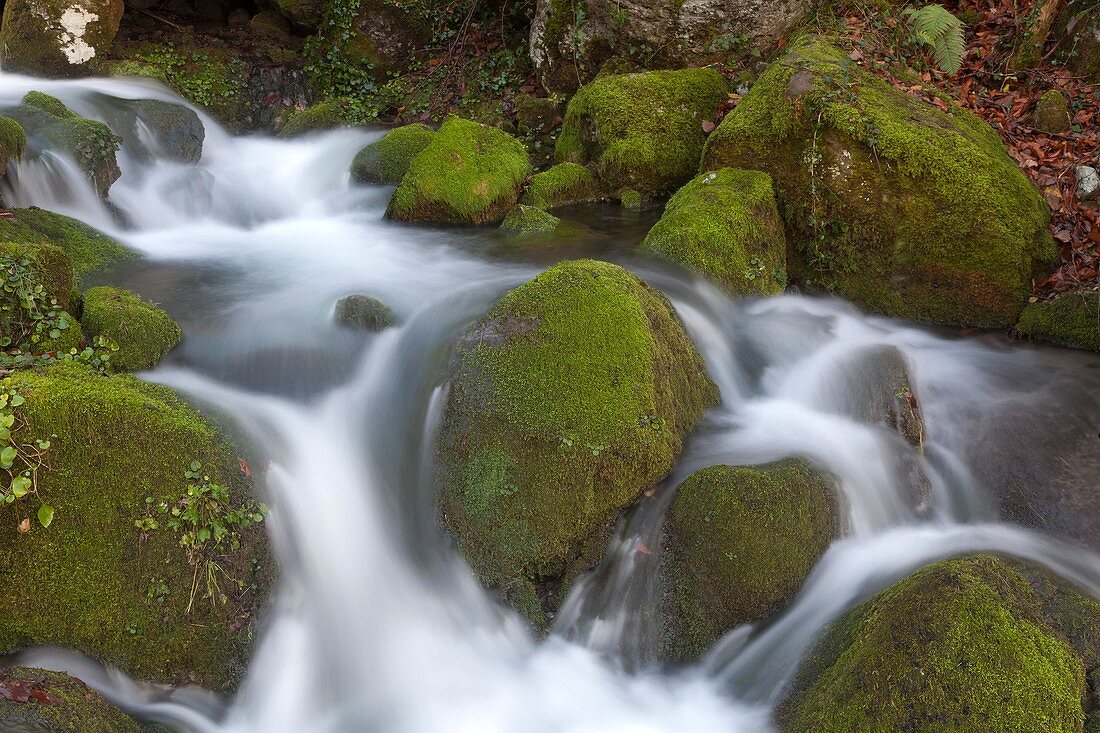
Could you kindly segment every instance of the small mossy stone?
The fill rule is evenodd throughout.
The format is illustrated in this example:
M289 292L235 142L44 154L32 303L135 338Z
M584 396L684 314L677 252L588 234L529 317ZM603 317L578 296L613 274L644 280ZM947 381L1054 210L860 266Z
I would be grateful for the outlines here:
M1069 106L1064 94L1056 90L1050 90L1043 94L1037 103L1034 115L1034 125L1036 129L1045 132L1057 134L1068 132L1071 126L1071 116Z
M0 176L6 171L7 164L13 159L20 159L25 151L27 141L26 134L21 125L9 117L0 116Z
M769 295L781 293L786 284L786 240L770 177L762 172L730 169L721 170L702 174L685 185L668 202L662 217L643 241L642 248L711 278L730 293Z
M415 123L394 129L378 140L366 146L358 152L352 163L351 172L352 178L360 183L397 185L408 171L413 159L425 149L436 135L435 131L423 124Z
M1038 599L1023 576L997 557L977 556L935 564L883 591L835 622L802 666L792 687L792 694L778 711L783 730L793 733L827 730L985 733L992 731L1038 731L1080 733L1085 721L1081 702L1085 689L1083 663L1072 647L1044 621Z
M343 326L377 332L396 324L396 316L389 307L378 299L369 296L358 294L353 294L340 299L337 303L335 310L335 321Z
M166 312L132 292L109 286L100 286L85 292L81 324L89 338L104 337L117 344L119 349L111 355L111 367L118 371L139 371L154 368L170 350L180 343L183 337L182 329Z
M178 533L166 525L143 533L134 522L155 514L162 501L169 507L185 498L190 484L183 474L195 460L213 480L230 488L229 500L235 507L251 493L237 460L217 429L165 387L149 385L127 375L101 376L79 364L64 361L41 371L21 370L12 374L12 386L26 401L19 407L20 439L50 438L49 470L39 471L36 498L56 509L49 528L32 525L30 532L19 533L16 526L38 507L16 504L0 515L0 579L5 590L0 596L0 654L43 643L68 647L119 668L137 679L173 684L186 683L221 691L237 686L246 668L253 639L252 618L266 595L274 571L262 523L241 531L240 549L227 549L217 558L224 575L220 584L226 603L213 603L200 587L192 605L189 601L195 572Z
M77 4L55 0L12 0L5 3L0 31L0 62L6 71L46 77L79 77L96 73L119 28L125 6L123 0L82 0Z
M600 199L598 184L594 175L585 166L565 161L531 177L520 200L520 204L544 209L593 201Z
M509 293L459 339L441 431L441 518L478 577L488 586L506 588L524 578L565 582L598 559L614 518L648 486L669 472L686 436L718 394L697 351L665 298L624 269L604 262L576 260L562 262Z
M695 175L705 140L702 123L713 118L719 105L727 98L728 82L715 69L685 69L607 76L601 77L582 87L569 103L560 135L556 144L556 157L559 162L594 163L602 187L614 192L631 188L649 196L673 191Z
M765 171L772 177L792 246L787 271L805 284L839 294L874 312L936 323L998 327L1013 325L1027 300L1033 277L1052 266L1057 256L1048 230L1049 209L1038 190L1009 156L997 132L974 115L947 102L948 112L912 97L850 62L847 53L818 39L808 39L767 69L707 141L702 163L703 171L731 167Z
M665 657L684 661L700 656L726 633L740 625L768 617L788 603L841 529L834 480L797 459L758 466L714 466L693 473L678 487L666 519L662 573L667 588Z
M21 209L12 209L10 217L0 217L0 240L25 244L51 244L63 250L70 260L78 278L91 272L109 267L120 262L136 258L136 253L99 231L71 217L35 207Z
M79 680L63 673L24 667L13 667L0 671L0 686L8 690L18 690L27 694L28 699L10 699L0 694L0 730L15 733L142 733L139 724L120 710L111 706L99 695Z
M621 207L629 211L641 211L645 206L646 201L642 194L635 190L629 189L620 193L619 199Z
M1032 338L1048 341L1058 345L1100 352L1100 291L1079 291L1063 293L1050 300L1031 303L1024 310L1015 328L1017 332Z
M294 112L290 115L277 136L281 138L288 138L312 132L328 130L351 125L351 114L346 101L337 99L317 103L304 110Z
M395 192L386 213L395 220L463 224L482 224L501 219L519 199L520 187L532 170L527 153L521 142L501 130L466 120L452 118L444 124L421 152L415 156Z
M512 209L501 224L500 229L512 236L526 236L552 234L562 223L560 219L538 208L519 204Z

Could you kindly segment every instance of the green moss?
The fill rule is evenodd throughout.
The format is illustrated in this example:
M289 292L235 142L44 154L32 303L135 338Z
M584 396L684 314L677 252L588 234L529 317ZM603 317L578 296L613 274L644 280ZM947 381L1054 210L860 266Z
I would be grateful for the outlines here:
M1034 271L1053 263L1055 253L1048 230L1049 210L1038 192L1008 155L996 132L970 113L953 106L947 113L913 98L847 61L844 53L820 41L807 42L768 69L708 141L703 158L704 171L728 166L761 170L772 175L796 257L787 264L804 280L844 295L865 308L892 315L942 323L994 326L1011 325L1026 301Z
M5 164L12 159L18 159L23 155L27 141L25 132L19 123L8 117L0 116L0 160Z
M34 207L24 209L13 209L11 217L0 217L0 240L25 244L50 244L59 247L70 259L77 277L108 267L122 261L135 258L136 254L97 230L73 218Z
M497 129L466 120L451 119L444 124L428 144L412 161L409 169L396 190L387 211L388 217L406 221L426 221L461 224L481 224L501 218L517 201L521 185L530 172L530 164L524 146L512 136Z
M934 565L884 591L837 622L801 671L815 679L805 689L806 676L796 681L794 699L787 708L790 733L828 729L857 732L950 731L960 733L998 731L1082 731L1083 722L1084 669L1073 649L1044 622L1034 593L1021 575L996 558L978 556Z
M597 559L612 519L648 485L667 474L685 436L717 396L702 361L664 297L616 265L585 260L561 262L510 293L461 339L442 430L443 488L439 499L445 525L452 531L471 566L487 585L503 585L521 578L567 578Z
M317 103L304 110L298 111L289 116L277 137L286 138L316 131L327 130L352 124L347 112L347 104L343 100L335 99Z
M224 552L218 561L227 574L220 583L229 600L223 605L198 596L190 613L186 612L195 575L177 535L166 528L143 534L133 523L151 512L145 498L174 503L187 493L184 472L192 461L200 460L214 479L229 486L238 500L249 492L235 459L216 429L167 389L143 383L126 375L103 377L74 363L60 363L40 373L25 370L12 374L15 389L26 398L20 409L20 439L54 436L48 457L50 470L39 471L37 496L56 510L51 526L20 534L15 528L32 507L0 513L0 637L0 653L40 643L67 646L109 663L138 678L169 683L190 682L220 691L237 683L244 670L252 640L250 618L272 574L261 524L243 532L240 550ZM240 591L229 576L244 584Z
M766 465L749 467L715 466L695 472L678 487L666 519L664 573L668 589L666 657L684 660L698 657L734 627L770 616L789 602L826 549L839 534L840 520L832 479L795 459Z
M632 189L622 191L619 197L622 208L631 211L641 211L645 206L645 200L640 192Z
M561 223L561 220L546 212L532 206L526 206L521 204L513 208L505 218L501 225L501 230L515 236L550 234L554 232Z
M62 673L22 667L13 667L0 672L0 686L19 687L33 695L28 702L15 702L0 697L0 729L7 731L48 731L52 733L140 733L141 729L137 722L118 709L111 706L100 696L79 680ZM42 704L33 693L43 692L49 701Z
M1052 300L1032 303L1025 308L1015 328L1020 333L1033 338L1049 341L1056 344L1100 352L1100 292L1080 292L1061 293Z
M70 110L58 99L50 95L37 91L30 91L22 99L23 104L42 111L53 117L62 119L71 118L75 118L78 116Z
M353 179L363 183L398 184L408 171L413 159L429 145L435 136L435 131L425 125L417 123L400 127L389 132L382 138L366 146L356 155L351 167L351 172Z
M77 280L71 260L63 249L48 242L40 242L12 240L0 242L0 255L10 256L17 261L25 260L29 262L27 269L44 288L49 296L55 298L62 309L68 309L71 304L71 297ZM3 293L3 298L6 303L16 306L14 293Z
M697 177L680 189L670 200L661 219L647 235L641 247L711 278L731 293L773 295L782 291L786 283L786 243L770 177L761 172L729 169L721 169Z
M1035 109L1034 124L1037 129L1045 132L1058 134L1069 131L1071 126L1071 115L1068 103L1065 96L1059 90L1049 90L1041 96Z
M102 336L118 344L119 348L111 357L112 368L122 371L139 371L153 368L173 348L182 340L183 334L179 325L164 311L129 291L107 286L91 288L85 295L81 323L86 334L92 338Z
M599 196L598 184L593 174L585 167L575 163L565 162L554 166L543 172L532 176L520 201L524 205L545 209L597 200Z
M725 79L714 69L686 69L599 77L580 89L570 102L556 147L556 157L560 162L595 163L600 181L607 190L616 191L631 188L647 195L675 190L695 174L705 139L701 124L713 118L719 105L726 97L728 85Z

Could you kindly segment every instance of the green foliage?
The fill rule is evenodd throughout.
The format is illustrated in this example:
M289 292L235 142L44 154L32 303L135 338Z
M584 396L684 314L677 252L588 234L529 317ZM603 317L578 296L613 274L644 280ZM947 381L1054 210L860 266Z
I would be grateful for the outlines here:
M306 61L304 70L316 98L345 100L349 120L358 123L366 122L377 116L377 110L370 107L370 101L378 86L374 76L374 64L363 58L361 52L356 48L359 37L356 23L363 0L333 0L327 3L318 32L307 40L303 54Z
M515 236L524 236L553 233L561 223L559 219L548 213L532 206L521 205L516 206L510 211L501 224L501 230Z
M22 352L39 353L47 340L56 341L62 337L63 333L74 326L74 320L58 303L57 299L48 293L45 287L31 269L31 260L26 258L17 259L9 253L2 253L0 257L0 273L3 295L0 299L0 320L4 326L0 335L0 348L9 353L15 351Z
M964 25L957 17L938 4L930 4L917 8L909 8L905 12L908 17L911 37L914 42L930 48L937 66L948 74L954 74L960 69L965 52Z
M50 438L35 438L25 439L25 424L17 410L25 401L11 377L4 377L0 382L0 504L11 504L17 500L34 496L40 501L37 516L42 527L48 528L55 515L55 509L37 494L39 470L48 469L46 459L52 444Z

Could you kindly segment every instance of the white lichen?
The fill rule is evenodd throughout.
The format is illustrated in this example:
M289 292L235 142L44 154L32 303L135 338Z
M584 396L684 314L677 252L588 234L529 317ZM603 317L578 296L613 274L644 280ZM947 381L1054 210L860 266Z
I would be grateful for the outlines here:
M70 64L84 64L96 56L96 49L85 41L84 36L89 25L100 18L97 14L89 11L78 5L74 5L66 9L61 15L60 22L62 29L61 38L61 49Z

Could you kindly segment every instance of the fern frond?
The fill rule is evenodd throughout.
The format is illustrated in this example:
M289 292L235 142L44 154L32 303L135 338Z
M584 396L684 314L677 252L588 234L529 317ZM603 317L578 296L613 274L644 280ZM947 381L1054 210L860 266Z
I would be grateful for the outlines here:
M905 12L909 17L910 34L914 42L930 47L936 65L945 72L953 75L960 69L965 51L965 41L962 22L942 6L937 4L932 4L916 9L910 9Z

